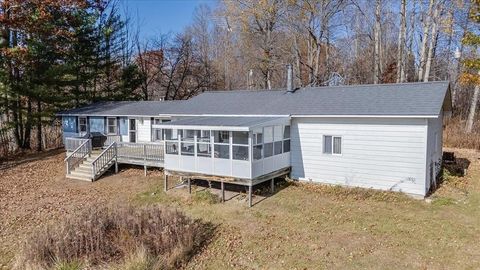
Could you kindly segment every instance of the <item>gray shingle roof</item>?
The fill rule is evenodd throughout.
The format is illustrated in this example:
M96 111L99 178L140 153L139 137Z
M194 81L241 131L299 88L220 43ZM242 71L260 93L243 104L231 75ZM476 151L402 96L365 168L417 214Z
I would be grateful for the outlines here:
M257 90L213 91L203 93L187 101L161 102L150 101L97 103L92 105L64 112L58 115L100 115L137 116L146 115L150 116L159 115L228 115L271 116L304 115L352 115L427 116L438 115L446 98L449 97L449 83L444 81L438 82L389 84L303 88L289 94L284 90Z
M438 115L441 109L449 87L449 82L430 82L424 83L385 84L306 88L299 89L294 94L276 90L249 91L247 90L206 92L172 108L170 113L174 114L207 115L391 115L398 116L403 115L407 116L416 115Z
M278 117L193 117L172 121L174 122L164 122L158 125L167 127L172 126L195 126L200 127L204 126L227 127L254 127L262 124L268 122L282 118Z
M110 102L98 102L82 107L60 112L56 115L85 115L108 116L156 116L160 114L168 113L170 108L175 105L184 101L112 101Z

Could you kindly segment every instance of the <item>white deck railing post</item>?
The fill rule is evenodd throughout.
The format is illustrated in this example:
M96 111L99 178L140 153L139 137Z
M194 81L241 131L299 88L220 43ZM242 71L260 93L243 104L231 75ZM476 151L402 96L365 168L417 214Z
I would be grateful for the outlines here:
M146 162L147 164L146 148L146 144L143 144L143 149L144 165L144 175L147 176L147 166Z
M117 144L116 142L114 146L115 152L114 150L115 158L115 173L118 173L118 153Z

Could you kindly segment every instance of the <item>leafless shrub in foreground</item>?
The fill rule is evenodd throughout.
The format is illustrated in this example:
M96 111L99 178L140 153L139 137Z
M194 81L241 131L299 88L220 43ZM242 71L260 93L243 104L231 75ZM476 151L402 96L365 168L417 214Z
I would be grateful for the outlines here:
M61 223L49 225L34 233L26 240L20 253L17 257L16 268L21 269L43 269L50 268L59 262L81 262L86 266L102 265L127 261L141 249L146 255L150 268L159 269L172 268L185 261L190 257L196 248L210 236L212 231L210 226L199 221L190 219L178 211L172 211L156 206L137 208L129 206L124 206L112 208L100 206L67 218Z

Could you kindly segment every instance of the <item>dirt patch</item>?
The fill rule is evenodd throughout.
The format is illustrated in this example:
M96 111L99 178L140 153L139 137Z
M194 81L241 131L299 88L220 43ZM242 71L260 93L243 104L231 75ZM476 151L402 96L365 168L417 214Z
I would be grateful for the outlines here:
M129 201L135 195L161 179L160 172L150 171L147 177L143 177L143 169L120 167L121 173L114 175L109 175L94 183L65 179L64 152L56 151L43 153L39 156L23 157L18 161L5 164L0 171L0 268L8 269L16 251L28 232L46 223L58 221L67 214L71 214L83 209L94 207L105 204L110 204Z

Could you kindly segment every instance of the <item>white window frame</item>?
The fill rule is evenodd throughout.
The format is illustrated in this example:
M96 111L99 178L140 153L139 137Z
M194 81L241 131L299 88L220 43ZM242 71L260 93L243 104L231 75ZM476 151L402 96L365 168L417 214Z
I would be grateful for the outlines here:
M87 119L88 121L87 117L79 117L78 120L78 133L87 133L88 131L88 124ZM85 131L83 131L81 130L81 126L82 126L80 118L81 119L85 119L85 125L84 123L85 129Z
M205 158L212 158L214 153L212 141L212 136L213 132L210 130L198 130L197 135L196 133L195 148L195 155L196 157ZM200 155L198 149L201 144L210 148L210 152L209 155L201 154ZM208 133L208 141L201 141L202 135L204 135L204 133Z
M107 117L107 135L117 135L118 131L117 118L115 117ZM114 124L115 130L112 134L110 131L110 127L111 127L109 123L109 120L112 119L114 120Z
M322 142L322 153L325 155L342 156L343 154L343 140L342 136L338 135L331 135L327 134L329 135L323 135ZM331 144L331 153L326 153L325 150L325 138L328 137L332 137ZM340 153L334 153L334 144L335 138L340 138Z
M213 157L216 159L232 160L233 155L232 150L231 141L232 143L232 136L231 131L223 130L216 130L211 132L213 139L213 149L212 147ZM229 148L229 156L230 157L226 158L215 157L215 145L223 145L223 146L227 145ZM215 142L215 132L219 132L219 134L222 134L221 137L224 135L228 134L228 142Z
M291 127L290 125L284 125L283 128L283 133L282 150L282 154L291 152L291 137L290 133L291 131ZM285 142L288 141L289 141L289 151L287 152L285 152ZM285 133L285 128L288 126L289 128L288 133L288 137L285 136L286 132Z
M263 128L260 128L252 130L252 146L251 160L254 162L259 161L263 159L263 134ZM253 154L254 148L257 146L261 146L260 157L259 159L255 159L254 156L254 152ZM258 137L259 131L261 135L261 139L259 142Z
M231 156L232 160L239 161L249 161L251 160L250 156L249 137L249 133L251 132L245 131L230 131L231 142ZM244 159L235 159L233 156L233 147L236 147L234 146L241 147L246 147L247 149L247 159L243 160ZM234 132L243 132L247 133L247 140L246 144L243 144L233 143Z

